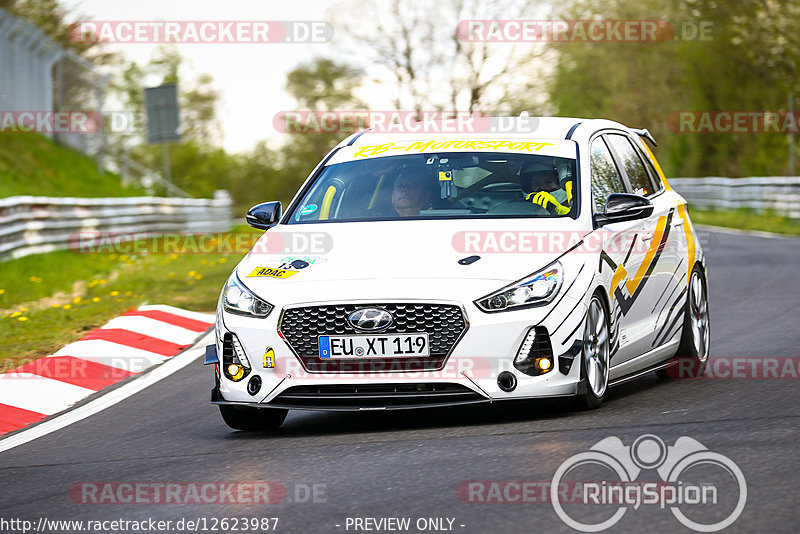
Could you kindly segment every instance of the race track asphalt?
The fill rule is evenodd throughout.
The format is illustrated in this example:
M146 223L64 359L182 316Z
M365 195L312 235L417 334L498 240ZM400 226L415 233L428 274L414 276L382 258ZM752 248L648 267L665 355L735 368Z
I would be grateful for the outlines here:
M453 518L453 531L467 533L571 532L548 503L474 503L461 501L456 489L464 481L550 481L560 463L609 436L618 436L627 446L642 434L655 434L669 444L686 435L734 461L747 479L746 509L727 532L797 532L800 516L796 495L800 482L799 444L800 391L798 379L721 379L660 381L653 373L612 390L600 411L575 412L559 403L543 402L404 412L342 413L292 412L277 435L230 432L208 400L213 376L199 361L107 410L0 455L0 519L116 520L279 517L277 532L294 533L356 532L346 522L348 517L410 517L413 533L417 518ZM713 358L744 357L800 357L797 305L800 301L800 239L752 237L704 230L702 240L709 259ZM69 488L79 482L200 482L273 481L287 487L288 499L276 504L84 504L70 499ZM666 509L646 505L629 511L610 532L690 532ZM316 485L318 498L305 500L306 489Z

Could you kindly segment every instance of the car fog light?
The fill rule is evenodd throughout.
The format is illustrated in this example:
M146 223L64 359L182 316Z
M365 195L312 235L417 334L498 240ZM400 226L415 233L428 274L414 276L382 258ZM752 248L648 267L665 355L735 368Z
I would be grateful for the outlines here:
M251 368L249 361L239 340L234 334L229 332L224 334L222 348L222 359L224 375L229 379L235 382L239 382L249 375Z
M521 345L513 362L515 368L525 374L531 376L537 376L548 373L553 369L554 361L551 343L547 329L543 326L536 326L529 329Z
M234 381L240 381L244 376L244 367L240 365L236 364L230 364L227 368L227 373L230 379Z
M260 376L254 375L249 381L247 385L247 390L250 395L253 396L257 394L260 391L262 383Z

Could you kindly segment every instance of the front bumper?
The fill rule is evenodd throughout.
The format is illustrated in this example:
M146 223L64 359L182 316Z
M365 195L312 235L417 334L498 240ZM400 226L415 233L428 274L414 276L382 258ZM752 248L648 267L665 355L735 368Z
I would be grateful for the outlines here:
M236 335L250 363L251 371L241 382L233 382L217 371L216 385L212 393L212 403L268 408L327 410L368 410L401 409L487 403L504 400L572 396L581 392L579 356L586 307L584 302L564 293L545 306L498 313L484 313L473 304L447 299L434 301L460 306L469 325L446 356L443 365L433 369L407 368L389 365L379 371L366 370L357 366L333 372L311 372L279 331L280 311L262 320L217 312L217 352L222 355L221 339L228 331ZM513 362L527 334L535 326L545 327L549 333L555 365L552 370L540 376L528 376L515 369ZM513 372L517 383L513 391L504 391L498 384L498 375L503 372ZM260 378L261 386L255 394L248 393L247 384L254 375ZM269 348L274 352L274 367L265 367L263 356ZM393 299L408 303L433 302L429 299ZM379 303L392 299L372 299L358 304ZM322 305L330 302L314 302L303 305Z

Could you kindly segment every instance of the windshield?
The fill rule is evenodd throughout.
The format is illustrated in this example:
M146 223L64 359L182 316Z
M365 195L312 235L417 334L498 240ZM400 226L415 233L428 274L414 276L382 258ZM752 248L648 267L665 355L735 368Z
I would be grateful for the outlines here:
M486 152L441 152L381 157L332 164L324 168L289 215L289 223L445 218L562 217L575 217L577 212L573 192L577 191L575 159L555 156Z

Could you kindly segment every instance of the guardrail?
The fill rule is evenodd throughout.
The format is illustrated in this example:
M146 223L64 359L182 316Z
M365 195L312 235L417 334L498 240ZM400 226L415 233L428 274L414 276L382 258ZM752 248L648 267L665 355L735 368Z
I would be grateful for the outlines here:
M224 232L232 227L232 200L227 191L217 191L212 199L165 198L157 197L83 198L18 196L0 199L0 261L66 248L77 239L79 232L104 232L113 234L170 232L189 233Z
M759 211L770 210L783 215L800 219L800 177L759 177L741 178L705 177L703 178L673 178L668 180L672 187L689 201L690 206L719 209L749 208Z

